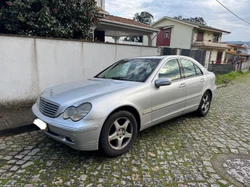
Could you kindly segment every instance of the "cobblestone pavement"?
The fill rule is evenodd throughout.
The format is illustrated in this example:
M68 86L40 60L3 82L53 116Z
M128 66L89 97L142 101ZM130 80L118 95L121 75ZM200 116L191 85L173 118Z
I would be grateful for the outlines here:
M23 186L27 187L34 186L112 186L175 186L179 187L194 186L205 187L236 186L216 169L216 164L213 164L213 159L220 154L227 155L249 155L250 151L250 112L249 108L250 102L250 76L247 76L226 87L219 89L212 105L209 115L204 118L199 118L192 114L186 115L169 121L139 133L137 140L130 152L122 156L115 158L108 158L104 156L99 152L82 152L74 150L47 137L39 131L31 132L18 135L0 138L0 186ZM224 167L234 163L248 162L240 158L237 160L228 160L224 163ZM245 166L244 171L249 176L249 167ZM233 172L229 167L228 173Z

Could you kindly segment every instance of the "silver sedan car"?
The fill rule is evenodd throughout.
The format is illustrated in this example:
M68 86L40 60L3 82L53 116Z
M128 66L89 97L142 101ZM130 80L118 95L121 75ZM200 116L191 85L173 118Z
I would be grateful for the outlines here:
M93 78L87 80L60 85L49 88L44 91L33 106L32 110L37 119L33 122L50 137L71 147L78 150L96 150L100 149L109 156L118 156L128 151L132 146L135 141L138 132L157 124L178 116L195 111L200 116L207 116L211 102L216 90L215 79L215 75L207 70L199 63L191 58L183 56L153 56L151 57L143 57L120 60L101 72Z

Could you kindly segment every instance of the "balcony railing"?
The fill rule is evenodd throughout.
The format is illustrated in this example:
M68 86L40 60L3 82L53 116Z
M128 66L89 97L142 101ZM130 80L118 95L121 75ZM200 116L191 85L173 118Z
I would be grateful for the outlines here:
M194 42L205 42L218 43L222 43L224 42L220 42L217 40L212 39L208 40L204 40L200 41L198 40L194 40Z
M222 48L227 49L231 48L225 43L221 42L212 42L212 40L208 40L198 41L197 40L193 42L193 46L198 47L202 47L207 48L205 47L210 48Z

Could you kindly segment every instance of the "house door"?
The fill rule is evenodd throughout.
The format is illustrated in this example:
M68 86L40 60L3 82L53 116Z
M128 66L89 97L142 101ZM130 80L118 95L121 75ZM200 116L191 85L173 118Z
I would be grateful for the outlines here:
M160 46L170 46L171 34L171 28L169 29L165 29L160 31L157 36L157 44L155 45Z
M216 64L221 64L222 54L222 52L218 52L217 55Z

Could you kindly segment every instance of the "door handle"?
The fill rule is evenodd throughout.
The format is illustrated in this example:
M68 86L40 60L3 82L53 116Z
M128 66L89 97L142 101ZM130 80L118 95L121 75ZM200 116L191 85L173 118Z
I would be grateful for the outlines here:
M187 86L185 85L187 84L183 83L179 85L179 88L183 88Z
M200 81L200 82L204 82L204 78L203 77Z

